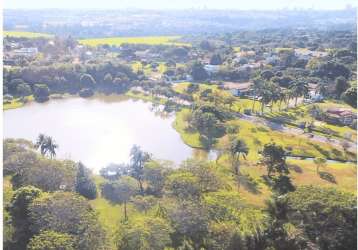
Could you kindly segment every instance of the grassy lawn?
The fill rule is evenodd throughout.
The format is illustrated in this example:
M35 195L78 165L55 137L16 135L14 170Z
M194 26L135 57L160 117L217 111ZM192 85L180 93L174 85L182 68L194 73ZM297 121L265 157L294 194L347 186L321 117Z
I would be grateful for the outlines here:
M20 98L15 98L9 103L4 103L3 106L3 110L13 109L21 107L25 105L25 103L21 101L20 102ZM25 97L27 101L33 101L34 99L34 97L32 95L30 96Z
M5 36L17 37L32 38L44 37L47 38L53 37L53 35L44 33L27 32L25 31L4 31L3 34Z
M329 144L312 141L312 142L308 139L299 135L289 134L274 130L272 130L267 126L255 124L249 121L237 119L227 123L239 127L239 131L236 136L246 142L250 149L248 156L248 160L257 161L259 158L259 152L265 143L274 142L282 146L287 150L291 150L291 154L293 155L309 157L321 157L342 160L348 159L353 160L354 156L346 156L344 152ZM221 144L226 144L227 137L221 138Z
M180 38L180 36L147 36L145 37L115 37L105 38L85 39L79 40L80 43L85 45L94 46L107 44L110 45L116 45L118 46L125 43L132 44L137 44L158 45L165 45L186 46L190 46L190 44L178 42L174 41Z
M203 148L203 146L200 140L200 137L198 132L192 132L188 131L187 117L191 114L189 109L182 109L181 111L177 112L175 120L173 124L174 129L179 133L181 137L185 144L189 145L190 147L197 148Z

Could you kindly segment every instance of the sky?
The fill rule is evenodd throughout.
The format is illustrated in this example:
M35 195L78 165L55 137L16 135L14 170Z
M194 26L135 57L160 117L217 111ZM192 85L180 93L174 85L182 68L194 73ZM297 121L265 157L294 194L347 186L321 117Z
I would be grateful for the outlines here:
M254 9L259 10L265 10L282 9L286 8L291 9L306 9L310 8L317 9L344 9L348 4L354 7L358 7L356 0L248 0L167 0L85 0L4 0L4 9L33 9L50 8L81 9L85 8L102 9L126 9L130 8L145 9L188 9L192 8L223 9L231 9L250 10Z

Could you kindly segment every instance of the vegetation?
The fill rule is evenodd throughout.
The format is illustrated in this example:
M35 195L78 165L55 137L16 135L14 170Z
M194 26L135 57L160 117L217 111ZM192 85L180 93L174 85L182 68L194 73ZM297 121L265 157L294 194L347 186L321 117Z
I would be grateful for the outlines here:
M146 37L119 37L87 39L80 40L80 44L81 43L85 45L95 46L108 44L106 45L116 45L118 46L124 44L138 44L159 45L175 45L179 46L183 45L187 45L186 43L178 42L174 41L180 38L180 36L150 36Z

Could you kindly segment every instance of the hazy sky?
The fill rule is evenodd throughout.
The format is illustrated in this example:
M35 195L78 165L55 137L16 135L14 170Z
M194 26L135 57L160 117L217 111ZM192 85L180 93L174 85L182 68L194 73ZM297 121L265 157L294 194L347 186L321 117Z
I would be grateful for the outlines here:
M241 9L245 10L250 9L268 9L297 8L332 9L343 9L349 4L357 7L356 0L248 0L169 0L92 0L4 0L4 8L29 8L33 9L44 8L89 8L112 9L130 8L153 9L179 9L198 8L221 9Z

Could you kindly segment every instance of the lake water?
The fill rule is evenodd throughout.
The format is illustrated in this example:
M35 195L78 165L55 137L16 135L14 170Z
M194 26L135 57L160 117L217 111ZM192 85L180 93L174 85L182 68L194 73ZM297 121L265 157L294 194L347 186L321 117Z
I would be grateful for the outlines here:
M4 138L23 138L34 141L40 133L52 136L58 145L57 158L67 158L76 161L81 161L96 172L101 168L110 163L117 163L128 162L130 149L135 144L139 145L142 149L152 154L154 158L169 160L178 164L185 159L200 155L202 158L205 152L195 150L184 144L179 135L172 127L174 116L163 116L154 111L152 105L139 100L135 100L111 96L103 98L98 97L89 99L75 98L52 100L46 103L30 103L21 108L4 111Z

